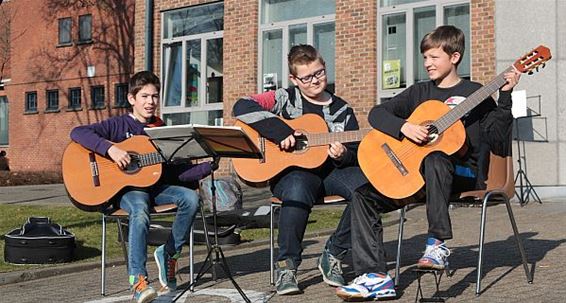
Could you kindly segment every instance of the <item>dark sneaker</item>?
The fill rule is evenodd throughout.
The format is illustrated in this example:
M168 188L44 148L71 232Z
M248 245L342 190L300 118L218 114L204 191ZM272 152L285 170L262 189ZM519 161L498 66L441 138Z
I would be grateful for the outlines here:
M346 301L354 301L377 300L393 299L396 298L396 293L393 281L389 275L385 273L367 273L369 274L364 274L358 277L350 284L346 286L338 287L336 290L336 295Z
M297 294L301 292L298 286L298 283L296 277L296 269L293 263L293 261L288 259L289 260L279 261L276 264L277 269L276 270L277 279L275 284L276 288L277 294L282 295L288 295Z
M150 286L148 284L146 277L140 275L136 278L132 280L134 280L132 285L133 295L134 300L138 303L147 303L153 301L158 295L156 291Z
M321 255L318 259L318 268L322 275L323 279L327 284L335 287L342 286L346 283L342 275L343 273L341 267L341 261L332 255L328 250L324 249Z
M445 242L432 238L428 238L426 247L424 255L420 258L418 262L417 267L423 269L430 269L443 270L448 267L448 257L451 253L449 249L446 247Z
M162 287L160 291L166 292L167 291L175 291L177 286L176 275L177 264L178 254L174 256L169 256L165 248L165 245L161 245L155 250L154 255L158 269L159 273L159 280Z

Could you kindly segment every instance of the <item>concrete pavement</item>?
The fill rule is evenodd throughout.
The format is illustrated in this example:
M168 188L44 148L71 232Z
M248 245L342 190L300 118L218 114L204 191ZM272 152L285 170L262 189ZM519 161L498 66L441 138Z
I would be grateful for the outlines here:
M447 302L566 302L566 272L563 268L566 264L566 225L563 221L566 216L566 203L543 201L543 204L531 203L524 207L514 205L513 209L534 277L534 284L527 284L504 205L489 207L482 284L483 294L475 297L475 271L480 213L480 208L454 208L451 212L455 238L447 243L452 250L450 260L455 273L451 278L443 277L438 295L447 298ZM341 302L332 289L324 284L316 267L316 259L322 249L327 236L309 235L304 242L303 263L299 270L299 284L305 293L295 296L281 297L273 294L274 289L269 284L269 247L267 241L223 249L231 271L235 276L235 280L253 302ZM43 278L0 286L1 302L130 302L131 294L127 288L126 266L118 265L107 269L107 297L100 296L100 270L96 263L89 268L85 266ZM404 237L398 302L414 302L416 297L417 277L411 268L423 252L426 235L426 219L424 207L417 207L408 212ZM198 282L194 293L187 292L176 302L244 302L228 279L213 281L209 272ZM0 188L0 203L32 203L33 198L21 192L13 194L12 189ZM385 229L385 239L390 262L395 260L397 225L391 225ZM423 294L428 297L435 293L431 274L423 277ZM59 195L57 185L36 191L43 194L42 199L49 201ZM183 281L181 287L186 286L188 279L188 259L184 258L180 263ZM158 285L156 279L157 269L151 261L148 265L152 285ZM354 277L347 257L344 270L346 278L351 281ZM205 257L204 252L196 256L195 271L199 270ZM160 296L156 302L170 302L174 299L172 294ZM397 220L397 213L392 213L386 220L393 223ZM18 274L43 276L37 272L22 272ZM25 189L31 192L38 187L21 187L15 192ZM266 194L258 190L260 196Z

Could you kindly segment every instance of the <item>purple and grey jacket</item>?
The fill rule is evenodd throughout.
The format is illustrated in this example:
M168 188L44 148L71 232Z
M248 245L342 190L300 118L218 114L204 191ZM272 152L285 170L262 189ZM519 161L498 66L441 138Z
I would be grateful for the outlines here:
M72 140L93 151L103 156L107 156L107 152L113 143L119 143L135 135L147 135L143 128L153 125L163 125L163 123L157 116L150 125L139 122L130 114L110 118L99 123L95 123L76 127L72 130L70 136ZM196 164L184 163L164 164L162 177L158 183L171 184L194 182L199 180L207 176L211 173L211 162Z

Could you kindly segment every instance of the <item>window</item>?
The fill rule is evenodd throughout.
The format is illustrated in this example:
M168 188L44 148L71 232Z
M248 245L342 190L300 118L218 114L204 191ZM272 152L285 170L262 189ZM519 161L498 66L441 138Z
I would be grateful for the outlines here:
M94 109L101 109L105 108L105 97L104 86L95 86L91 87L91 108Z
M49 111L58 110L59 108L59 91L57 90L47 90L46 96L47 100L47 106L46 110Z
M422 0L380 0L380 6L378 20L379 35L381 46L378 50L379 66L379 93L380 98L390 98L416 82L425 81L429 79L424 67L422 55L420 53L420 42L425 34L444 24L457 26L465 33L466 41L464 56L458 67L459 76L470 79L470 2L464 0L459 3L449 0L426 1Z
M92 15L88 14L89 15L85 15L79 16L79 42L91 42L92 38Z
M170 11L163 13L162 54L163 101L161 105L161 113L166 124L171 125L192 123L210 125L222 125L223 103L223 22L224 8L223 1L211 4L201 5Z
M9 116L8 115L8 100L6 96L0 96L0 145L8 145L9 143L8 138L9 134L8 127L9 126L8 121Z
M59 45L67 45L71 44L72 40L71 35L72 23L72 19L70 18L63 18L59 19L59 42L58 40Z
M334 92L335 72L335 0L321 0L317 1L301 0L261 0L260 30L261 34L260 55L261 59L260 74L258 78L258 91L264 91L292 85L288 75L287 55L291 47L298 44L310 44L319 50L326 63L328 86L328 90Z
M68 108L71 109L80 109L81 107L81 96L82 92L80 87L76 87L74 88L70 88L69 91L69 103Z
M37 112L37 92L33 91L35 92L26 92L25 95L26 99L25 108L25 112L28 113L33 113Z
M130 105L127 98L128 92L128 84L124 83L120 83L115 85L115 106L118 107L127 107Z

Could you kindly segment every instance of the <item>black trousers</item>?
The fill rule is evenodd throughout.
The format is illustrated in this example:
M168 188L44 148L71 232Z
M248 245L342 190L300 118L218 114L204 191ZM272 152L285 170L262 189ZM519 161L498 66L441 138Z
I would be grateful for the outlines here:
M393 211L402 207L399 201L388 198L376 191L370 183L356 189L351 205L351 227L353 268L357 275L368 273L386 272L385 252L383 241L383 230L381 214ZM429 226L428 231L429 236L442 240L452 239L452 230L449 212L450 194L475 189L475 178L455 176L455 167L456 163L454 159L441 152L429 154L424 160L422 170L425 182L427 217Z

